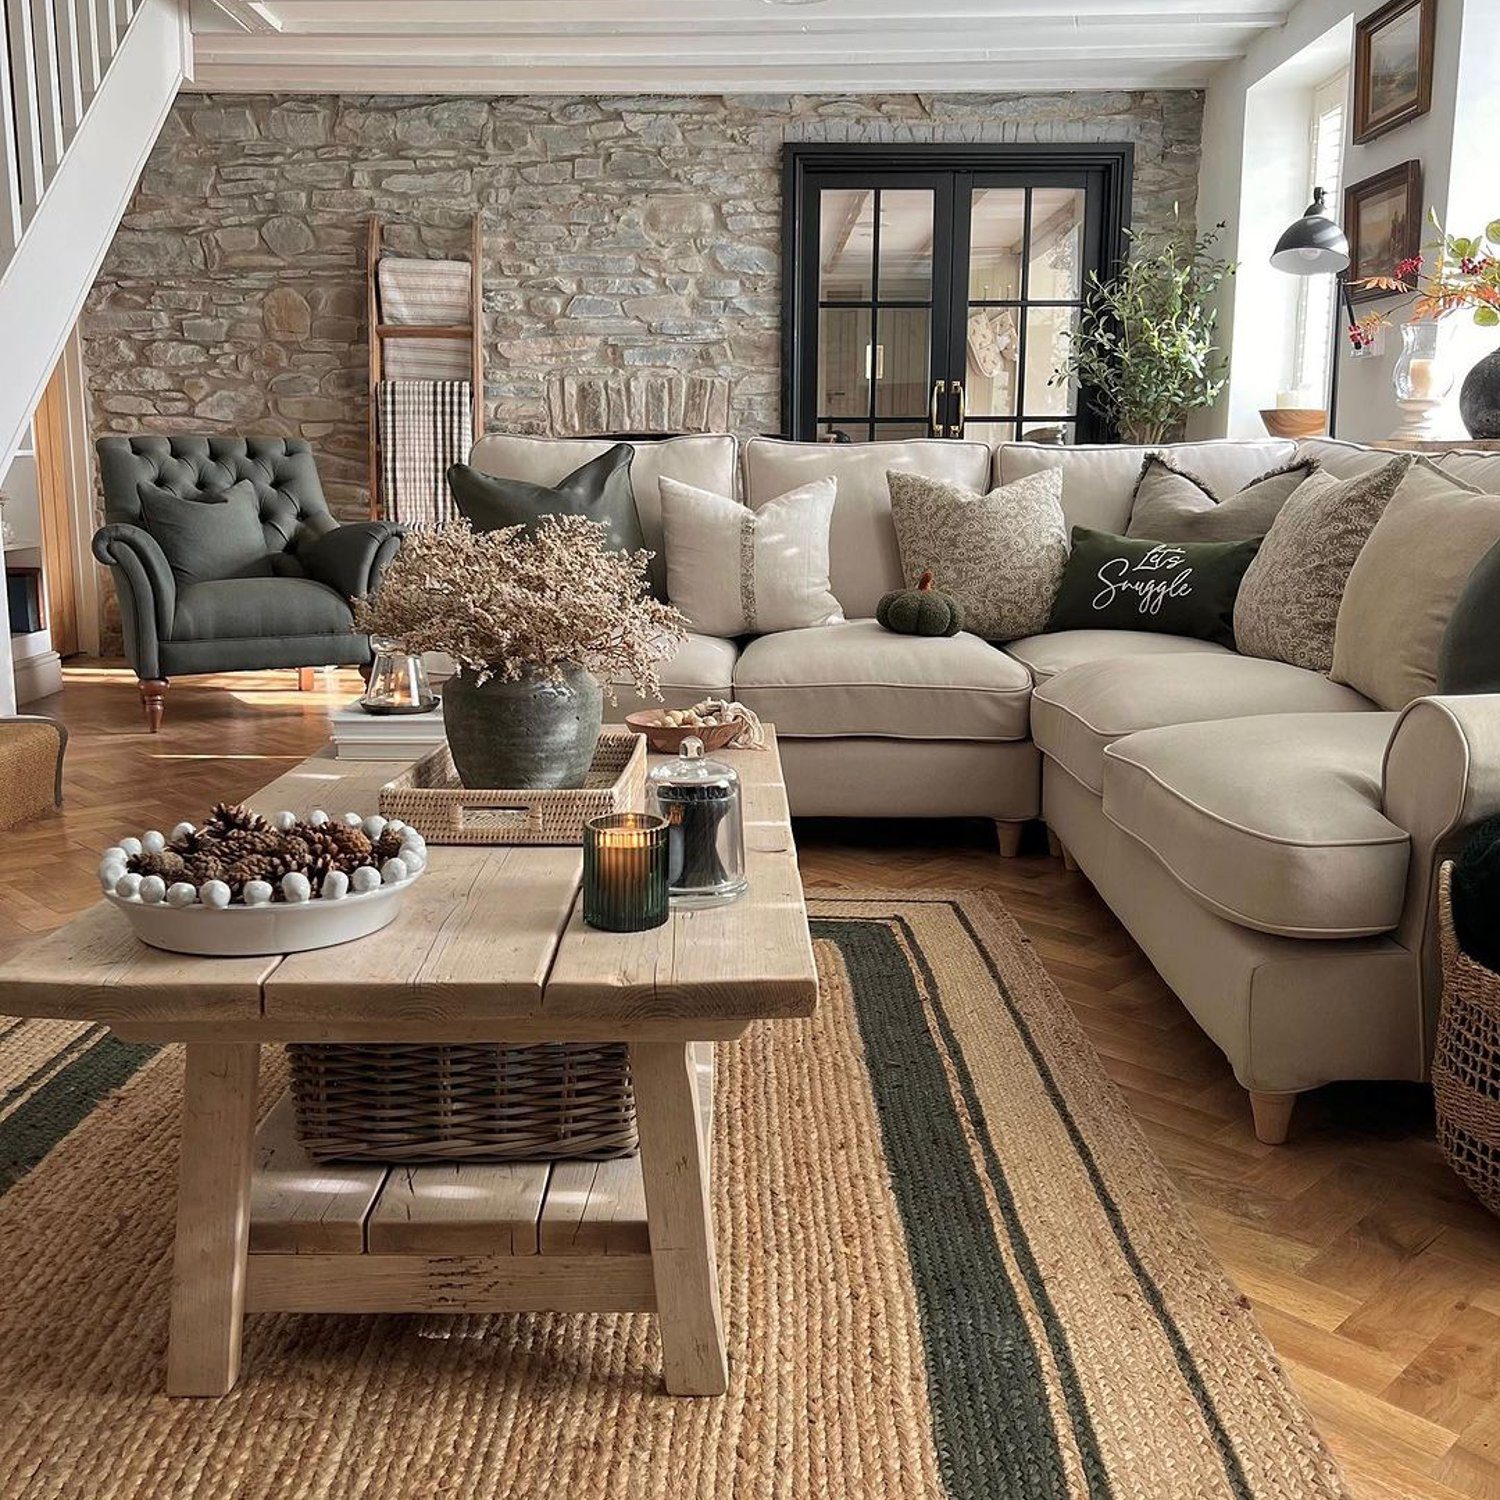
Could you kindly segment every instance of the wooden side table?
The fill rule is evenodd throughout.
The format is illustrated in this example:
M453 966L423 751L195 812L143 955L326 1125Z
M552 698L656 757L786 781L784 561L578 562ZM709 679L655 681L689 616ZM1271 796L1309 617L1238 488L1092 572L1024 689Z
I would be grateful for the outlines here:
M743 777L749 894L731 906L675 914L655 932L617 935L584 928L577 899L582 860L578 848L432 847L429 868L392 926L369 938L313 954L206 960L144 947L103 902L0 966L0 1013L103 1021L124 1039L185 1043L187 1060L167 1388L174 1395L222 1396L237 1381L245 1312L655 1311L660 1319L665 1387L674 1394L713 1395L726 1389L727 1361L719 1303L709 1180L713 1042L737 1039L754 1021L812 1014L818 987L774 735L770 750L726 752ZM291 1042L626 1041L631 1051L641 1148L638 1162L316 1167L295 1144L288 1099L280 1100L256 1133L260 1047ZM340 762L324 755L306 762L251 799L258 811L369 808L399 764Z

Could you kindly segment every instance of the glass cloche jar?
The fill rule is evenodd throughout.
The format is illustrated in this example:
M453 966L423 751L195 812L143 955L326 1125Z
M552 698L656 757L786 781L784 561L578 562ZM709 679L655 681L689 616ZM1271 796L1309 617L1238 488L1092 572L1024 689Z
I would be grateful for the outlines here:
M718 905L738 898L747 888L740 779L734 768L704 757L702 740L691 736L683 742L678 759L653 768L648 780L648 810L661 816L668 824L668 884L673 906L693 908Z
M429 686L422 657L404 652L390 642L373 640L374 658L369 678L359 702L364 712L380 715L425 713L434 708L437 700Z

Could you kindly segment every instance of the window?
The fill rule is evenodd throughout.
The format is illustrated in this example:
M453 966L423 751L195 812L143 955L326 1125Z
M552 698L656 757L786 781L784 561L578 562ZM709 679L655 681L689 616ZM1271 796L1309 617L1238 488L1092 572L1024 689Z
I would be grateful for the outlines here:
M1338 288L1337 279L1326 275L1299 278L1295 339L1289 387L1306 395L1308 406L1322 406L1328 385L1334 303ZM1313 90L1310 113L1309 164L1306 198L1310 203L1314 188L1323 187L1330 209L1336 213L1342 196L1342 176L1348 72L1344 69Z
M1088 393L1052 380L1079 317L1089 271L1108 271L1122 250L1132 161L1129 147L824 147L800 145L787 148L788 263L783 424L789 436L858 442L924 436L1004 440L1027 436L1070 442L1104 436Z

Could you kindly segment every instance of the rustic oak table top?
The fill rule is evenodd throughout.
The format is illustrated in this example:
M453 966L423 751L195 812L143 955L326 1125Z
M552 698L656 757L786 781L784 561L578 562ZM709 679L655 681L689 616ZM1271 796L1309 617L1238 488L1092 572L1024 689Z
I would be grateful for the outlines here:
M214 1041L605 1039L624 1036L723 1038L739 1035L753 1019L808 1015L816 1004L816 976L775 736L767 749L719 752L742 776L749 890L737 903L713 909L673 912L665 927L634 935L586 929L580 916L581 851L576 847L431 845L427 873L411 888L394 923L368 938L306 953L246 958L204 958L152 950L104 901L0 963L0 1014L98 1021L130 1036ZM404 767L400 762L346 762L324 752L310 758L248 800L259 812L374 811L380 786Z

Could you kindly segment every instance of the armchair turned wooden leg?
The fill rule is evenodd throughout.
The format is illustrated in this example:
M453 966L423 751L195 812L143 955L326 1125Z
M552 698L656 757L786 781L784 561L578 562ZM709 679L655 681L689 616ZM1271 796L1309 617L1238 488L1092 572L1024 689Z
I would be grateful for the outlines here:
M317 668L309 667L298 668L298 687L300 692L309 692L315 689Z
M1002 858L1012 858L1018 854L1025 824L1019 821L1004 821L996 820L995 824L998 836L999 852Z
M167 679L141 679L137 684L144 711L148 730L153 734L159 731L163 716L166 690L169 684Z
M1291 1118L1298 1095L1294 1092L1275 1093L1250 1090L1249 1094L1256 1138L1264 1144L1283 1145L1288 1137Z

